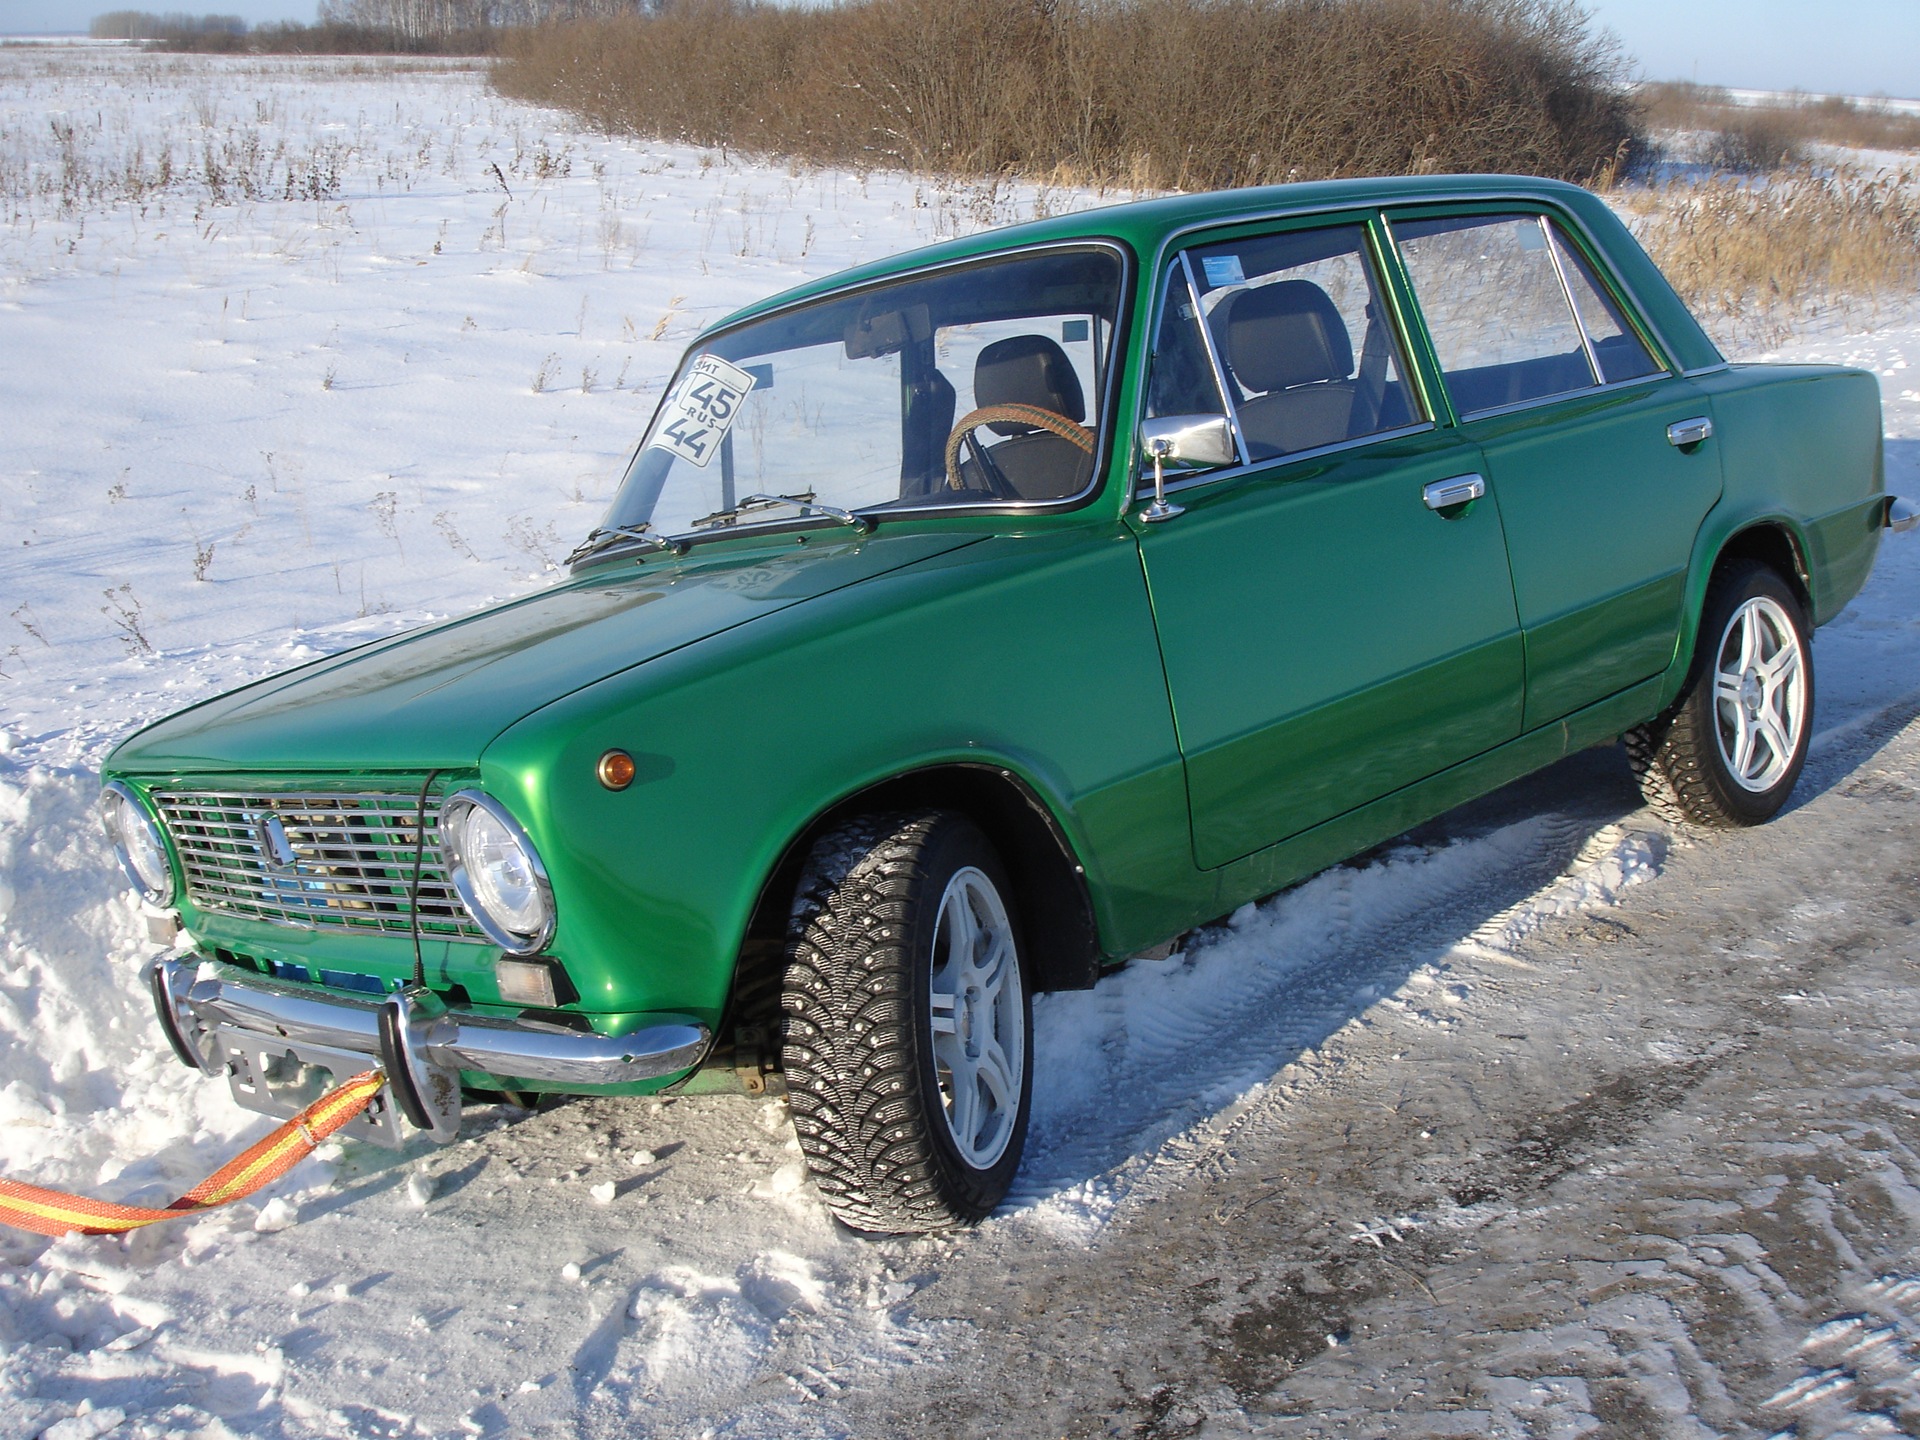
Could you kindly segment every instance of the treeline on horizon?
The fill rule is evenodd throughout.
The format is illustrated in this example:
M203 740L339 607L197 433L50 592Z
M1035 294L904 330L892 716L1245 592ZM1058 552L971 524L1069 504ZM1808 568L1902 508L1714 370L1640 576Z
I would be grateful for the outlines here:
M322 0L315 25L290 20L251 26L239 16L117 11L94 17L89 32L93 38L142 41L163 50L205 53L371 54L492 55L499 51L501 35L506 29L648 15L656 8L652 0Z

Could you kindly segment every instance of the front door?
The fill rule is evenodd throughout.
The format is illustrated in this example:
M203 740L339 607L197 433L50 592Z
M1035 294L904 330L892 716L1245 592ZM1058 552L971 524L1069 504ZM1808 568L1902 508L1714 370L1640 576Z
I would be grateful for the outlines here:
M1131 511L1151 593L1189 786L1196 862L1218 867L1489 749L1519 733L1523 656L1496 494L1463 500L1486 471L1477 446L1431 424L1410 385L1375 271L1368 226L1359 221L1204 245L1186 253L1169 276L1150 381L1149 415L1215 410L1233 419L1241 464L1210 474L1176 478L1169 496L1184 512L1156 524Z

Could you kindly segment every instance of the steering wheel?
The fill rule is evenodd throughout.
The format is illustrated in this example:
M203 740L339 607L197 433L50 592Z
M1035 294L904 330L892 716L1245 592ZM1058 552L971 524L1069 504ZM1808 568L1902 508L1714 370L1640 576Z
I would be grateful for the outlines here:
M1001 499L1018 501L1021 497L990 457L990 451L974 439L973 432L982 425L995 422L1020 424L1049 432L1067 441L1089 456L1095 451L1095 438L1091 430L1059 413L1042 407L1016 403L981 406L963 416L950 432L945 449L945 475L950 490L964 489L959 458L963 445L971 451L993 494Z

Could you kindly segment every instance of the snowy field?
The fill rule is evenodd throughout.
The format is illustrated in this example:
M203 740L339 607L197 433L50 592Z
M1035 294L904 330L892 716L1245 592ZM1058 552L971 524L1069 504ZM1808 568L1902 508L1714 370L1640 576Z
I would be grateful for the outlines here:
M1867 592L1820 637L1815 755L1794 812L1756 836L1693 843L1638 808L1615 752L1592 752L1204 932L1182 953L1036 1005L1039 1086L1028 1162L1003 1213L966 1237L873 1243L838 1232L809 1192L781 1103L715 1097L482 1111L458 1145L396 1153L335 1145L250 1205L124 1240L0 1236L0 1435L29 1437L800 1436L981 1433L1654 1435L1911 1433L1920 1420L1920 1103L1909 1026L1920 1025L1913 919L1880 921L1821 985L1689 970L1712 945L1684 927L1741 901L1742 954L1817 951L1889 898L1866 881L1886 868L1912 888L1920 785L1920 543L1892 541ZM134 1203L164 1203L267 1127L168 1055L133 979L146 947L92 812L101 755L141 720L305 658L542 584L598 513L676 355L701 324L771 290L918 243L1103 197L750 165L722 154L579 134L563 117L498 100L477 72L439 64L159 57L79 46L0 50L0 1172ZM1883 377L1890 489L1920 494L1920 321L1908 310L1801 337L1780 357L1860 363ZM1813 1074L1713 1099L1706 1067L1766 1048L1707 1037L1745 983L1762 984ZM1691 1153L1704 1125L1754 1129L1753 1207L1838 1239L1799 1272ZM1524 1268L1587 1246L1599 1280L1582 1330L1549 1314L1573 1290L1552 1276L1499 1353L1459 1350L1483 1310L1511 1304ZM1642 1174L1693 1189L1616 1241L1613 1192ZM1887 1110L1882 1139L1785 1134L1838 1096L1848 1115ZM1779 1204L1800 1144L1864 1168L1860 1191L1825 1170ZM1707 1274L1747 1309L1695 1314L1681 1292ZM1574 1094L1578 1139L1529 1129L1566 1110ZM1832 1053L1840 1016L1873 1041Z

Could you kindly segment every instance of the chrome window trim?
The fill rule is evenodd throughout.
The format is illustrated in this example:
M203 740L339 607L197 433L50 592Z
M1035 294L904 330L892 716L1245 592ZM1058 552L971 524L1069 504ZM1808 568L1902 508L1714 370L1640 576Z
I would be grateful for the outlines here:
M1179 257L1190 301L1194 308L1194 318L1203 342L1222 402L1225 407L1236 452L1243 464L1251 463L1250 450L1244 439L1238 411L1238 402L1232 391L1239 385L1228 373L1215 340L1209 318L1202 305L1201 297L1191 266L1191 247L1181 252Z
M759 311L700 333L688 344L671 372L677 376L692 354L715 339L788 312L947 271L1005 262L1024 256L1054 251L1105 250L1118 257L1121 267L1117 301L1104 374L1096 375L1096 394L1111 398L1118 395L1121 361L1130 341L1137 258L1131 246L1115 236L1088 236L1045 241L925 265L835 287L774 308ZM868 509L855 512L876 521L895 517L929 515L1026 515L1062 512L1084 506L1098 497L1117 450L1115 416L1101 416L1090 484L1075 495L1042 501L931 504ZM830 517L815 516L709 530L663 534L667 538L690 545L751 534L755 536L841 524ZM570 575L605 561L628 557L631 546L611 545L584 558L569 568ZM622 473L631 470L672 389L671 383L664 388Z
M1389 439L1400 438L1438 428L1431 416L1413 425L1352 437L1324 446L1270 457L1252 458L1240 427L1237 407L1205 313L1201 313L1199 291L1191 270L1191 251L1196 246L1188 246L1177 257L1223 403L1237 452L1243 459L1235 465L1163 480L1162 493L1175 492L1201 484L1228 480L1258 470L1332 454ZM1378 257L1372 252L1367 233L1373 218L1385 219L1375 209L1362 212L1352 223L1363 235L1359 255L1375 296L1393 309ZM1144 363L1138 379L1142 415L1132 428L1129 443L1137 449L1140 426L1148 418L1144 414L1154 351L1151 341L1144 351ZM1403 372L1403 383L1413 388L1397 324L1388 319L1392 356ZM1134 479L1129 502L1154 493L1140 472L1147 464L1145 457L1136 455L1133 464ZM1173 290L1169 280L1155 308L1153 334L1156 338ZM1348 207L1324 211L1328 214L1356 214ZM1173 268L1171 261L1165 268L1169 275ZM1421 403L1411 408L1430 408Z
M1239 463L1233 466L1192 473L1176 478L1170 475L1165 479L1164 490L1169 493L1203 484L1221 482L1299 462L1334 455L1366 446L1426 433L1440 428L1434 421L1428 420L1417 424L1358 437L1311 449ZM1153 494L1150 476L1143 478L1136 476L1133 498L1138 499Z
M1560 253L1561 243L1546 215L1537 214L1532 217L1539 227L1554 270L1569 308L1596 387L1608 384L1598 358L1597 351L1573 293L1563 259Z
M1167 252L1187 236L1207 231L1324 215L1355 214L1368 218L1378 217L1392 236L1387 210L1469 204L1513 204L1548 212L1580 237L1594 254L1606 254L1582 220L1548 198L1492 186L1483 189L1466 188L1392 200L1351 201L1293 206L1195 222L1167 233L1156 252L1154 269L1157 274ZM1654 339L1666 374L1673 374L1673 344L1648 315L1645 304L1631 286L1607 266L1605 277L1631 305L1634 316ZM1726 367L1725 359L1708 370Z
M1552 403L1678 378L1688 378L1729 368L1729 362L1723 360L1715 365L1685 372L1676 371L1670 362L1657 355L1650 355L1661 367L1653 373L1617 382L1601 382L1591 386L1515 402L1502 406L1468 412L1461 411L1455 404L1444 367L1439 368L1439 379L1459 426L1482 419L1506 415ZM1549 232L1549 253L1554 254L1556 271L1560 274L1563 291L1573 312L1590 368L1597 378L1602 375L1587 338L1584 323L1580 318L1554 248L1553 238ZM1625 286L1621 284L1621 290L1634 304L1634 314L1628 317L1630 321L1637 316L1665 347L1666 342L1646 319L1643 307ZM1555 210L1551 216L1531 211L1531 217L1544 221L1550 231L1553 223L1567 217ZM1397 249L1399 242L1393 233L1391 220L1383 214L1381 220L1390 242ZM1409 274L1408 284L1417 305L1420 299ZM1583 227L1581 232L1597 252L1598 248ZM1437 355L1433 358L1437 367L1439 363ZM1603 275L1603 279L1617 278Z
M1490 418L1495 418L1576 399L1591 398L1675 378L1671 372L1663 371L1611 384L1596 385L1516 402L1493 408L1460 414L1459 426Z

